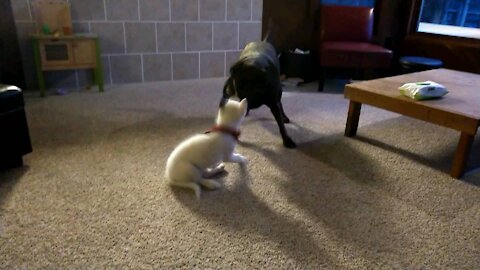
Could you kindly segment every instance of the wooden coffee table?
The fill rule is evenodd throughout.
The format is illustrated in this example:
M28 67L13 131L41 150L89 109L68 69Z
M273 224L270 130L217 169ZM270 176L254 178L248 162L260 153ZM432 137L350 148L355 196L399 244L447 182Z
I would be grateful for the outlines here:
M350 100L348 115L345 132L345 136L352 137L356 135L361 108L363 103L414 118L422 120L442 126L460 131L461 134L454 158L450 174L454 179L462 176L475 135L480 124L480 75L446 69L436 69L427 71L379 79L348 84L345 87L345 98ZM445 85L449 91L446 96L440 99L421 101L417 101L401 95L398 89L403 83L425 81L430 80Z

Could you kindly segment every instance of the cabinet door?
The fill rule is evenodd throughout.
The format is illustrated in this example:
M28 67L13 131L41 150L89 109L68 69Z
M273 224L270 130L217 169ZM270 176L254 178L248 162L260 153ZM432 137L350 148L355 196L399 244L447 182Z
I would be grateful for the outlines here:
M75 65L85 67L95 67L96 63L95 42L96 41L88 39L82 40L84 39L80 40L74 40L73 43L73 49L74 61Z

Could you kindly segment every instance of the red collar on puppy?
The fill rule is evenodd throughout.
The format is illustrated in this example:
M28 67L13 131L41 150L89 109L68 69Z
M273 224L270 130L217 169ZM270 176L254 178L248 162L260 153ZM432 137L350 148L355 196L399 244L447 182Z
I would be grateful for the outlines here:
M241 132L236 130L234 130L228 127L220 126L213 126L210 130L206 131L205 134L213 132L220 132L228 134L232 136L238 141Z

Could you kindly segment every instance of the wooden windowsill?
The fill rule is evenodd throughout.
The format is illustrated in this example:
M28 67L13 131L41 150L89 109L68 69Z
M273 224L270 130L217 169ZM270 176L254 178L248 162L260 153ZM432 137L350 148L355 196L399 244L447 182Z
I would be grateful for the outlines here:
M480 39L480 29L476 28L463 27L446 25L427 23L421 21L418 25L418 29L417 32L424 33L442 35L456 37L475 39Z

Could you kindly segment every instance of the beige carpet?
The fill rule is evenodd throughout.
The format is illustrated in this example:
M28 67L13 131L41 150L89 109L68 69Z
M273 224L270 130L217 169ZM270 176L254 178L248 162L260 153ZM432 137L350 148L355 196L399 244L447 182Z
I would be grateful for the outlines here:
M325 93L317 93L314 86L287 90L283 96L285 110L294 123L288 126L288 132L299 145L297 150L289 150L282 147L276 124L266 107L253 111L244 124L238 151L249 158L248 165L227 164L228 173L219 178L224 187L217 191L203 193L201 200L197 201L191 191L170 188L163 183L166 157L180 140L211 127L224 79L203 80L132 85L107 88L107 92L83 91L42 99L27 93L27 111L34 152L24 157L25 167L0 173L0 268L7 269L175 269L179 268L266 269L480 269L480 171L473 171L460 180L449 178L448 172L458 136L456 132L366 106L362 110L358 138L343 137L348 102L343 98L341 86L329 85ZM479 141L477 136L470 165L480 166Z

